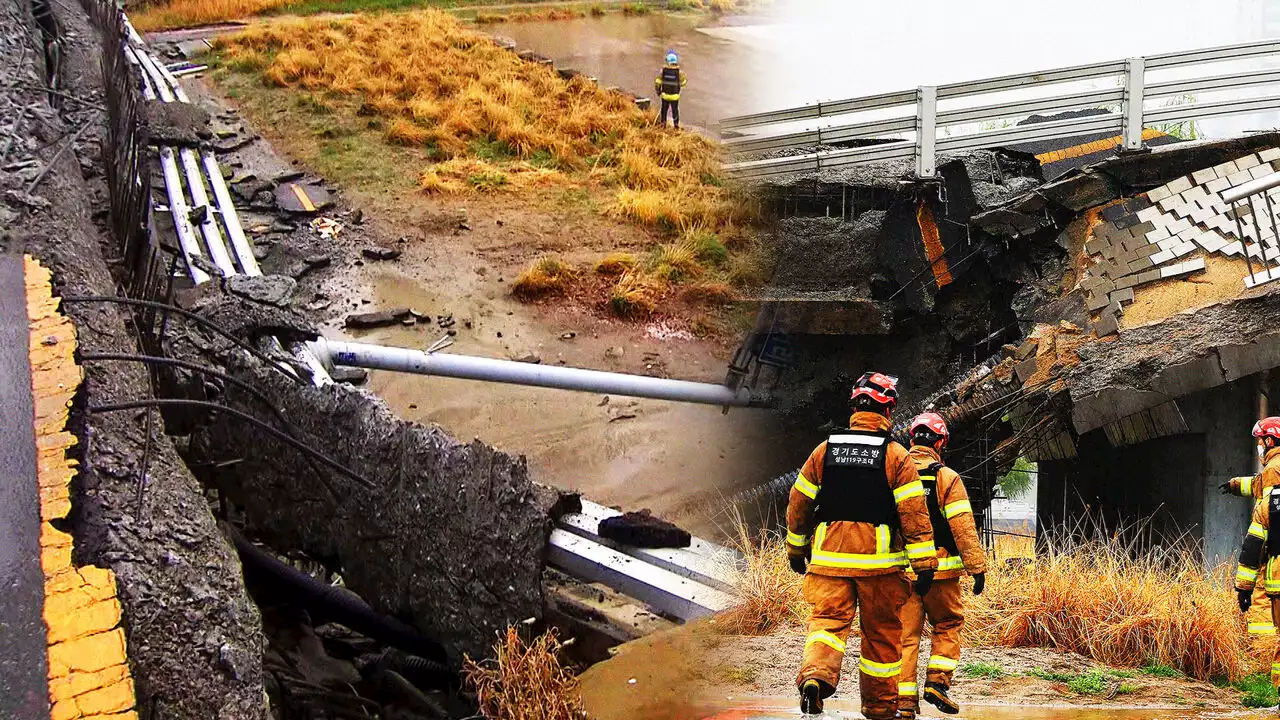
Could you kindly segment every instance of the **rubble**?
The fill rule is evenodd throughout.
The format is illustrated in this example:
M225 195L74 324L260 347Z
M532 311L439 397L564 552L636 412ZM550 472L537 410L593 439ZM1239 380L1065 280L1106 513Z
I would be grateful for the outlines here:
M400 307L366 313L349 314L343 322L346 327L354 329L370 329L399 323L403 319L410 316L410 309L406 307Z
M653 516L647 509L633 512L628 512L601 520L598 527L598 534L602 537L625 545L647 548L688 548L692 542L690 533L669 522Z

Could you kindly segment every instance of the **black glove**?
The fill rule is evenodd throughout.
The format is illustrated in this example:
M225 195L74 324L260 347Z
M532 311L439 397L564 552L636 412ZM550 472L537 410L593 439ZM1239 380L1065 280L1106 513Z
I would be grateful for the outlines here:
M1247 590L1237 589L1238 602L1241 612L1247 612L1251 606L1252 598L1252 590Z
M973 575L974 579L973 592L974 595L981 595L985 587L985 573L978 573Z
M806 573L806 559L803 555L797 554L789 555L789 563L792 570L796 573L802 575Z
M935 572L933 569L916 571L917 579L914 586L915 593L923 597L927 594L932 584Z
M1218 487L1221 493L1225 495L1233 495L1235 494L1231 489L1229 481L1219 485Z

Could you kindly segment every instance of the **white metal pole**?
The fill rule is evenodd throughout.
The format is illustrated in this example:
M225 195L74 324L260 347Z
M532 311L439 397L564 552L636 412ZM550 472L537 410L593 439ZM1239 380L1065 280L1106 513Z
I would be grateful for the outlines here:
M466 379L705 404L720 406L759 407L767 403L755 398L747 388L734 389L720 385L650 377L443 353L427 353L419 350L323 339L307 343L309 349L326 365L349 366Z
M918 90L917 111L917 141L916 175L920 178L933 179L936 175L936 161L935 152L936 136L937 86L920 86Z
M1138 57L1126 60L1126 80L1123 107L1124 126L1123 143L1125 150L1139 150L1143 148L1144 106L1144 88L1145 58Z

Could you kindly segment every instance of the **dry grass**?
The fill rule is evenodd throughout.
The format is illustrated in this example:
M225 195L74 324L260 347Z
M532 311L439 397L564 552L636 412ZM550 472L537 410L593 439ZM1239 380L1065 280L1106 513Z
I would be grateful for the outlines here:
M739 297L732 287L725 283L709 282L702 282L686 285L681 288L680 297L689 302L719 305L734 301Z
M336 19L308 18L265 23L216 41L227 67L260 75L266 85L304 90L320 100L341 107L358 106L357 113L383 126L385 143L420 149L436 161L420 173L419 186L425 193L452 195L558 187L606 196L598 205L606 215L648 227L677 241L659 248L643 268L613 263L604 274L630 273L611 292L608 305L620 317L650 316L669 283L704 277L708 268L726 267L725 274L707 280L734 282L725 242L760 217L757 204L727 183L721 173L719 145L701 136L661 129L625 95L606 91L582 76L564 80L553 68L522 60L445 12L429 10ZM530 298L566 291L559 283L545 293L538 277L529 285L516 285L517 297Z
M988 575L987 590L982 596L967 597L965 635L970 643L1018 647L1047 647L1072 651L1106 664L1119 666L1166 665L1197 679L1241 677L1247 669L1246 640L1223 568L1206 579L1197 556L1174 543L1144 551L1136 542L1122 539L1133 534L1097 532L1083 541L1061 533L1047 544L1050 548L1030 563L998 563Z
M666 285L656 278L633 270L623 275L613 287L610 296L610 307L616 315L626 318L644 318L650 316L656 308L657 302L666 289Z
M739 605L717 616L714 622L722 632L741 635L766 635L781 629L800 626L808 619L809 607L802 597L802 578L790 569L783 535L767 530L754 531L741 516L735 512L733 545L745 558L745 563L738 568L736 591L742 600Z
M130 20L138 31L147 32L164 29L203 25L250 17L283 7L294 0L172 0L162 3L144 6L141 10L130 12Z
M635 268L637 264L637 260L632 254L624 252L613 252L608 255L597 263L595 267L596 273L608 276L620 276Z
M1251 672L1247 641L1224 568L1206 578L1196 556L1173 543L1143 551L1137 541L1124 540L1133 533L1098 533L1083 541L1057 532L1042 555L1022 562L993 562L983 596L966 595L965 644L1014 647L1042 647L1071 651L1107 665L1137 667L1152 665L1169 666L1195 679L1237 679ZM804 624L809 614L801 593L801 578L789 569L783 536L771 531L754 532L737 518L735 546L747 559L739 571L737 591L742 604L716 617L716 625L729 634L760 635ZM1022 545L1003 549L1019 556L1028 548Z
M529 300L564 294L577 274L574 268L560 259L550 256L543 256L537 260L517 277L513 284L512 293L520 299Z
M572 672L561 663L559 657L562 646L553 629L526 644L515 627L508 627L505 637L494 644L494 660L477 662L468 657L464 659L463 672L468 685L476 694L482 716L495 720L585 720L587 716L577 689L577 681Z

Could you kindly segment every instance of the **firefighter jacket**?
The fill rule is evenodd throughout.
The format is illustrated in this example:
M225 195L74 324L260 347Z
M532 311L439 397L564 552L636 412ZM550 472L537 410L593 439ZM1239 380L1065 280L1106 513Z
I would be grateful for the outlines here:
M1228 482L1231 493L1246 497L1251 497L1256 501L1261 499L1267 489L1280 485L1280 447L1269 449L1264 456L1263 469L1258 475L1233 478Z
M961 476L943 464L937 452L927 446L912 446L909 451L925 490L939 563L935 579L939 580L959 577L967 573L972 575L986 572L986 554L979 540L970 503Z
M818 445L806 461L791 490L787 512L787 545L789 554L809 556L809 573L842 577L865 577L895 573L909 565L916 570L936 569L938 560L922 484L906 449L889 437L890 421L877 413L859 412L851 417L850 430Z
M1280 488L1269 488L1260 500L1255 502L1250 525L1242 544L1236 576L1235 586L1239 590L1252 592L1258 582L1261 570L1263 587L1268 596L1275 597L1280 596L1280 532L1272 533L1269 528L1273 524L1280 524Z
M678 65L665 64L654 82L655 89L659 92L662 100L671 101L679 101L681 90L687 83L687 78Z

